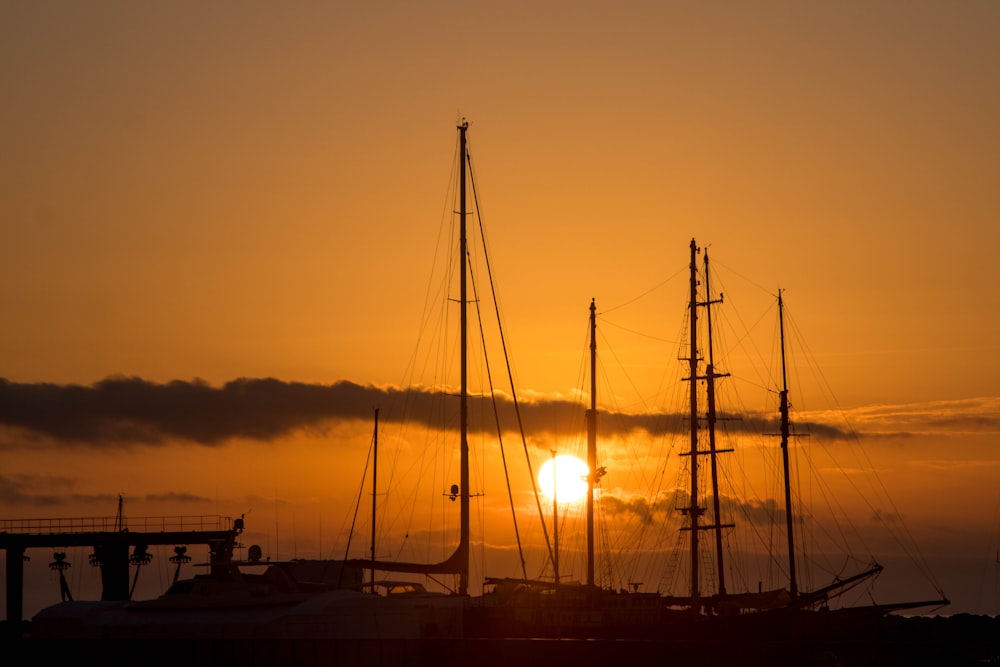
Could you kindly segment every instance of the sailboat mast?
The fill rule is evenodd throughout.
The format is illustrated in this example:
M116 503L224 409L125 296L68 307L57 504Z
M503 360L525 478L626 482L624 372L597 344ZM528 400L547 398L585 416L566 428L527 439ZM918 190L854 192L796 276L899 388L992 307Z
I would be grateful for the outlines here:
M596 403L596 305L593 298L590 307L590 356L591 370L590 385L591 405L586 415L587 421L587 463L588 467L586 512L587 550L587 584L592 587L595 583L594 562L595 557L594 540L594 486L597 476L596 451L597 429L596 420L597 416Z
M690 519L690 548L691 564L690 568L691 584L691 608L697 611L699 604L699 536L699 517L702 510L698 505L698 421L697 372L698 360L697 337L697 268L696 257L698 249L694 238L690 245L690 292L689 309L690 331L690 355L689 359L690 403L690 506L684 509Z
M732 524L723 524L721 518L717 458L718 453L733 450L718 450L716 444L716 429L717 415L715 397L715 380L728 374L715 373L713 338L712 333L712 305L721 302L722 298L715 300L711 299L709 265L709 258L707 248L704 254L704 277L706 297L704 304L706 308L708 359L706 369L707 401L707 425L708 429L711 478L713 494L713 507L715 522L713 527L715 534L716 558L718 578L718 595L726 595L725 574L723 556L722 529L728 527L732 527Z
M792 507L791 500L790 472L788 446L790 433L788 395L783 314L783 303L781 290L779 290L778 297L780 343L781 347L782 389L780 393L780 424L781 446L784 476L784 489L786 513L786 526L788 549L790 585L790 593L793 598L798 596L798 587L796 574Z
M460 318L460 371L461 379L460 402L460 483L451 485L451 499L460 499L460 533L459 542L454 552L444 561L437 563L417 563L393 561L359 561L365 565L384 571L430 574L457 574L459 578L457 592L461 595L468 595L470 567L470 474L468 432L469 395L468 386L468 277L469 273L467 231L467 187L469 163L467 141L468 124L463 118L459 130L459 224Z
M379 409L376 407L374 415L373 454L372 508L371 525L371 552L372 566L370 575L371 579L372 593L375 593L376 531L377 475L378 431L378 423Z
M470 524L470 489L468 433L468 374L467 361L468 353L467 330L467 284L466 185L467 142L466 137L468 122L464 120L458 127L460 135L460 171L459 175L460 209L460 352L461 389L460 394L460 534L459 555L462 570L459 574L458 594L468 595Z

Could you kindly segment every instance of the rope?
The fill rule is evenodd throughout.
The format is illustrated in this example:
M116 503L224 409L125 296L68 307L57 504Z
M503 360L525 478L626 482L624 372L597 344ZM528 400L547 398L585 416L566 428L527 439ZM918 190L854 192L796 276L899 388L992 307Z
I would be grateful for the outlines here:
M489 255L486 251L486 237L479 205L478 192L470 152L466 152L471 179L473 198L475 205L484 247L484 256L499 329L499 333L511 390L511 395L530 478L544 538L551 562L555 562L554 553L545 523L536 481L530 457L510 362L506 341L501 322L501 317ZM518 536L519 549L521 548L520 540Z
M496 426L498 439L505 477L508 496L523 578L527 579L526 563L521 542L507 461L503 443L502 430L500 422L495 390L492 379L491 368L487 357L486 363L487 382L490 388L490 394ZM476 309L480 324L480 335L483 346L484 357L487 356L485 336L482 325L482 319L480 310L477 284L473 274L471 281Z

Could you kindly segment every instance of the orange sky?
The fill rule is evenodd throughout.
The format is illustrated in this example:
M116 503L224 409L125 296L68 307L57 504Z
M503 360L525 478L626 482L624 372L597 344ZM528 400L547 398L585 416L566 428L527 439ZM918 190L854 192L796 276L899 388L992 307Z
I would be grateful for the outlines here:
M284 382L391 386L402 382L414 348L439 226L447 210L457 119L467 116L477 180L520 390L525 397L572 397L578 389L588 302L595 297L619 364L629 369L629 396L657 396L666 371L674 371L688 244L695 236L727 274L723 292L757 318L779 286L841 406L861 433L876 434L870 456L926 551L963 558L977 580L955 581L953 610L1000 611L992 560L1000 538L998 423L1000 313L996 174L1000 169L999 8L989 2L832 3L603 3L314 3L7 3L0 7L0 59L5 101L0 107L0 376L19 387L39 383L88 385L119 374L155 383L201 379L214 387L238 378L275 378ZM333 546L353 503L371 425L318 419L267 439L251 436L197 444L115 442L73 444L4 426L1 442L0 517L107 515L121 492L136 515L251 512L263 540L273 524L294 522L304 544ZM828 403L798 405L819 415ZM331 437L351 445L328 452ZM633 397L621 410L642 411Z

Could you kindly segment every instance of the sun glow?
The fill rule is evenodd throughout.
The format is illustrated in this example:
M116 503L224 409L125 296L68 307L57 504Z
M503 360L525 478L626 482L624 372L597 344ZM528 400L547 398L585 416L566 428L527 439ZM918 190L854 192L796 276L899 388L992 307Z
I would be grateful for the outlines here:
M575 456L567 455L560 455L543 463L538 475L538 482L542 491L549 499L553 499L559 502L574 502L579 500L587 494L587 476L589 472L588 467L585 462Z

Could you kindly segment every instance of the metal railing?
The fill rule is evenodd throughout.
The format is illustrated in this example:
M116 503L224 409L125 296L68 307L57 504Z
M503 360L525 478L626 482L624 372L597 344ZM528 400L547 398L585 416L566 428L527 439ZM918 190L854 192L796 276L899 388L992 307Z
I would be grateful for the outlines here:
M118 518L114 516L104 517L9 519L0 519L0 533L24 535L51 535L56 534L102 532L116 532L120 530L138 532L228 531L232 529L233 522L231 518L218 515L201 515L197 516L129 517Z

